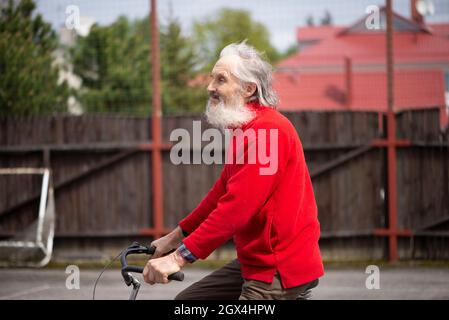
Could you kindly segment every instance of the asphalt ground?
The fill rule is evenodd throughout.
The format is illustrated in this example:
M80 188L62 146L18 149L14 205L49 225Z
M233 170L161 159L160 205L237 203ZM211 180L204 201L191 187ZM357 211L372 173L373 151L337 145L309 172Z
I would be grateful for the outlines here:
M384 300L397 299L423 299L427 300L440 299L449 299L449 268L443 267L426 267L380 268L377 280L373 278L374 273L366 273L366 267L352 267L350 268L328 268L318 287L314 289L312 299L318 300L339 299L345 300L358 299L380 299ZM93 285L102 269L79 269L79 289L76 288L76 282L73 277L73 273L67 273L65 268L59 269L0 269L0 299L5 300L37 299L54 300L67 300L92 299ZM151 286L143 282L137 299L158 300L169 300L174 298L176 294L213 270L207 269L186 268L185 273L185 280L181 282L173 281L166 285L155 285ZM104 272L96 288L96 299L108 300L113 299L128 299L130 290L123 282L119 269L112 269Z

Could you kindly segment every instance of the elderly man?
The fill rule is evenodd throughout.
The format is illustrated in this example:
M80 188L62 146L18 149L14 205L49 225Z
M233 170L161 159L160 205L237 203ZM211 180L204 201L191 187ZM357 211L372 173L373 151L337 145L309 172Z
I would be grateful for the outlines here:
M299 137L293 125L275 109L278 99L272 88L272 68L255 49L244 43L227 45L223 50L210 75L210 83L207 89L210 95L205 114L207 121L214 126L224 129L240 129L244 134L248 129L256 133L253 139L247 139L243 145L243 158L248 155L251 145L261 142L271 151L275 142L277 166L275 172L263 173L263 161L227 161L221 175L205 198L172 232L152 243L157 249L154 256L148 262L143 273L145 281L151 284L168 282L167 276L178 271L188 263L207 258L214 250L233 237L238 258L181 292L175 299L239 299L243 300L258 299L300 299L311 288L316 286L324 271L318 243L320 231L313 189ZM262 138L260 132L276 132L276 140ZM232 139L228 148L238 149L236 140ZM239 158L237 150L233 155Z

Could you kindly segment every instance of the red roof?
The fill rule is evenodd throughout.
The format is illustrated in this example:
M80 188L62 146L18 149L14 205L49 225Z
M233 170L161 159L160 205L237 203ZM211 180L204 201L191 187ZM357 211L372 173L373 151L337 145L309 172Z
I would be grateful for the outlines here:
M432 34L445 37L449 37L449 24L445 23L447 24L433 24L429 25L429 29L432 33Z
M345 74L339 73L328 73L324 74L309 73L299 74L277 73L273 85L280 98L279 109L288 110L304 109L311 110L347 110L372 111L387 111L386 74L378 72L357 72L352 75L352 97L349 107L346 101L347 95ZM444 79L442 71L410 71L404 70L395 72L394 89L395 93L394 102L396 110L415 108L425 108L438 107L445 104L444 89Z
M332 33L332 27L318 27L314 33L310 27L298 29L299 39L323 39L316 44L280 62L274 77L274 86L280 97L280 110L364 110L383 112L387 110L386 83L386 39L384 31L366 32L347 32L338 26ZM440 35L449 34L449 24L430 25L419 32L395 31L393 37L395 74L394 81L395 91L394 104L396 110L419 108L433 108L438 107L444 110L446 104L445 95L444 71L449 63L449 38ZM345 61L350 61L350 90L346 88L348 81ZM352 93L351 104L347 103L347 91ZM447 114L444 114L444 121L447 125Z
M353 63L384 63L386 55L386 41L384 33L377 32L366 34L351 34L330 38L320 43L290 57L278 63L277 68L295 68L299 66L304 66L341 64L345 56L350 57ZM407 33L396 33L394 36L394 59L395 63L408 62L417 62L421 63L432 62L449 62L449 39L444 38L424 33L415 34Z
M297 29L297 37L298 41L317 40L322 40L331 37L335 35L339 32L344 29L344 27L336 26L332 26L326 25L328 26L312 26L302 27Z

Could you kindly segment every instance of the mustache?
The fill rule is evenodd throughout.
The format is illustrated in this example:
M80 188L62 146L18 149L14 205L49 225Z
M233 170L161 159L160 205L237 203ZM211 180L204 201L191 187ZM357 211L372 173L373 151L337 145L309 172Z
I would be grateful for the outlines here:
M215 92L209 92L209 98L213 98L221 100L221 98L219 94Z

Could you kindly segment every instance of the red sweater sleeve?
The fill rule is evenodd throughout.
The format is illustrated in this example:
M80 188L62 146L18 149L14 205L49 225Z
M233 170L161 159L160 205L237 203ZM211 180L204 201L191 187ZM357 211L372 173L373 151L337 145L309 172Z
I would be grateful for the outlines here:
M218 201L221 196L225 193L225 182L226 184L225 170L223 169L220 176L217 180L212 188L205 197L195 209L185 218L178 223L181 229L189 234L193 232L207 217L217 206Z
M278 167L276 173L269 175L260 174L260 169L266 167L266 165L262 165L258 159L253 165L247 161L243 164L230 164L226 169L230 170L226 186L226 191L220 198L216 207L207 217L196 230L183 240L183 242L187 248L195 257L203 259L207 258L212 252L230 238L243 227L247 224L250 219L260 210L271 193L274 189L279 176L282 172L282 162L285 157L285 151L288 147L288 139L279 135L277 143L278 152L277 156L278 162ZM244 156L247 158L249 142L245 147ZM269 145L269 138L267 142L266 150L270 150Z

